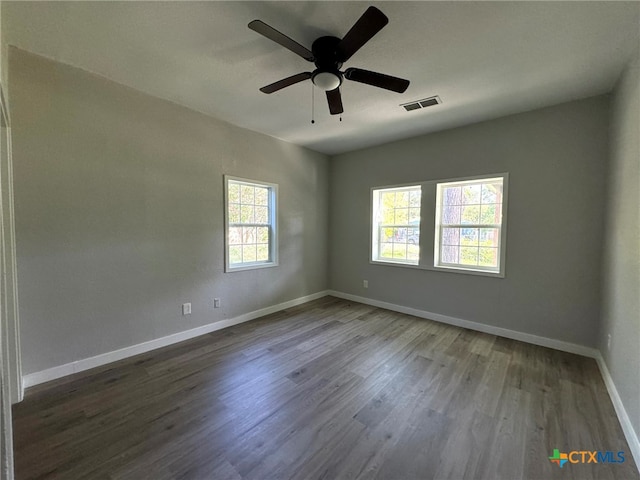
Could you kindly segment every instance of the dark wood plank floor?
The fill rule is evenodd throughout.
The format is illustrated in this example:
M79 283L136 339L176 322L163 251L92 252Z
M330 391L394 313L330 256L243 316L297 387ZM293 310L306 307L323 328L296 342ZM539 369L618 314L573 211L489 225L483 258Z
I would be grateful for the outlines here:
M24 401L14 407L16 472L18 479L47 478L82 479L390 479L638 479L638 473L594 360L328 297L279 313L28 390ZM567 464L561 469L548 460L555 447L564 452L575 450L624 451L626 462L618 464Z

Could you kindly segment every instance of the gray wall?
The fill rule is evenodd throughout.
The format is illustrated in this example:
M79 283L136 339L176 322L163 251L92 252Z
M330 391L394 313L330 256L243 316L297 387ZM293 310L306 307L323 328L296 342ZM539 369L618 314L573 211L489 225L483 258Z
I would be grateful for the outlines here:
M609 210L606 224L604 278L603 315L599 341L599 346L636 433L640 433L640 206L640 50L621 78L615 90L612 112L611 157L608 204ZM611 348L606 347L609 333L611 337Z
M182 331L327 289L328 161L326 156L227 124L166 101L160 100L74 68L10 47L10 81L14 134L15 196L24 373L27 374ZM223 173L279 184L280 266L271 268L223 274ZM193 315L181 317L181 303L192 302ZM222 309L212 309L212 297L222 298Z
M601 262L607 158L608 96L600 96L517 115L336 156L331 160L330 233L330 287L335 290L486 324L595 347L600 314ZM502 279L371 264L369 260L370 187L433 179L505 172L510 172L509 189L506 278ZM362 288L362 279L369 280L369 289Z
M4 87L6 89L8 74L8 63L7 46L8 44L6 39L7 33L7 28L3 28L3 21L6 21L6 13L4 16L3 13L6 3L5 1L0 0L0 82Z
M0 478L13 479L13 442L11 402L21 399L21 394L18 390L21 380L16 360L19 356L19 343L15 342L16 338L17 326L14 308L15 304L11 305L10 300L14 300L12 287L15 279L12 267L15 259L12 251L13 241L10 228L7 232L4 228L0 232L0 247L6 253L0 261L0 287L0 444ZM0 186L0 208L2 212L3 225L7 225L6 216L10 211L11 192L7 188L9 178L7 174L11 160L11 153L8 140L9 125L8 120L8 106L5 102L7 90L6 76L7 54L5 35L6 29L2 29L2 12L5 4L0 0L0 88L4 100L0 102L0 175L2 179ZM9 215L9 222L14 219Z

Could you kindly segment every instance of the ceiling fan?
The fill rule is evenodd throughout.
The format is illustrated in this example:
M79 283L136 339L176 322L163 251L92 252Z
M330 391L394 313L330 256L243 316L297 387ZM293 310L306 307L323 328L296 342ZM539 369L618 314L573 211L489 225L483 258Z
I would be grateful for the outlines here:
M378 9L371 6L363 14L342 39L331 36L321 36L313 42L311 51L274 28L259 20L254 20L247 24L249 28L295 53L306 60L315 64L316 68L313 72L304 72L293 75L261 88L262 92L269 94L305 80L311 79L314 85L325 91L329 107L330 113L334 115L343 113L343 108L340 89L343 79L354 81L397 92L402 94L408 87L410 82L404 79L358 68L348 68L344 71L340 71L341 66L388 23L388 18Z

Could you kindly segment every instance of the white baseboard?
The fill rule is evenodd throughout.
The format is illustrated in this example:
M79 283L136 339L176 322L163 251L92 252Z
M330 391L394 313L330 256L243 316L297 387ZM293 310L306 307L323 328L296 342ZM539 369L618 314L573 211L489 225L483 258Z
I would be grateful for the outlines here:
M635 431L622 401L603 357L599 350L596 359L602 376L617 415L639 472L640 472L640 441L638 435Z
M230 319L226 319L192 329L116 350L33 373L23 376L23 388L25 388L100 366L173 344L215 331L245 322L298 305L329 295L327 290L312 294L272 306L246 313Z
M482 332L520 341L580 355L595 358L599 355L599 351L596 349L572 343L494 326L462 319L450 316L417 309L336 291L329 291L328 294L336 297L370 305L431 320L464 328Z

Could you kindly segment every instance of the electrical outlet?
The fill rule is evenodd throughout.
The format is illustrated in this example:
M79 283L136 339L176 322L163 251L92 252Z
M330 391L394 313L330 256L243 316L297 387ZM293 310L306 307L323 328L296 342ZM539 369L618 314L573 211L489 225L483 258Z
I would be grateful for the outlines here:
M607 350L610 350L611 346L611 341L612 339L611 334L608 334L607 337Z
M220 298L214 298L214 308L220 308Z
M365 289L368 288L368 280L363 280L363 286Z
M182 305L182 312L183 316L192 314L191 309L191 303L186 303Z

